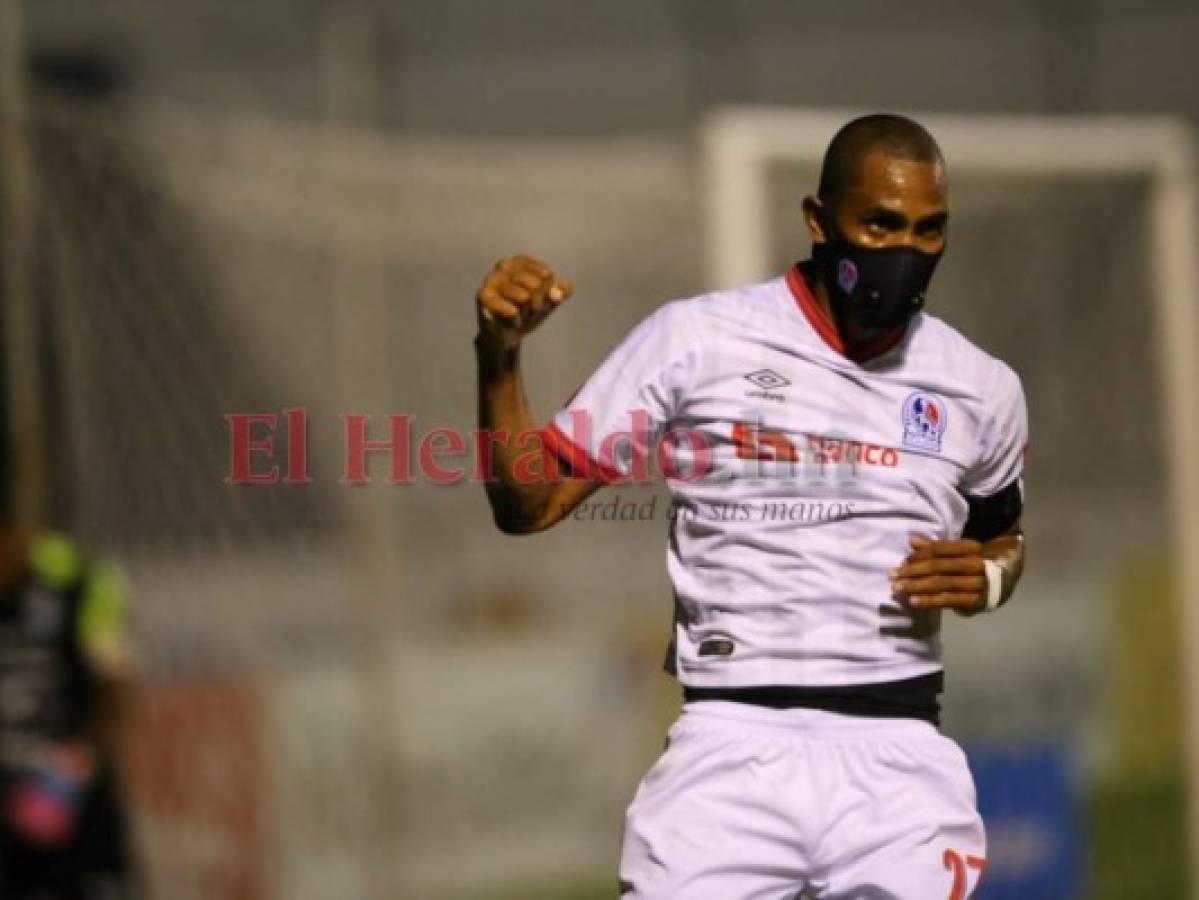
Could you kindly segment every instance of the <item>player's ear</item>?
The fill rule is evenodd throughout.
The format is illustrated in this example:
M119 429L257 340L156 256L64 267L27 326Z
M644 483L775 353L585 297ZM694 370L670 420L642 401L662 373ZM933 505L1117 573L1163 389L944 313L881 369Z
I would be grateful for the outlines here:
M806 226L813 243L824 243L827 239L827 235L823 226L824 209L820 200L811 194L803 199L803 215Z

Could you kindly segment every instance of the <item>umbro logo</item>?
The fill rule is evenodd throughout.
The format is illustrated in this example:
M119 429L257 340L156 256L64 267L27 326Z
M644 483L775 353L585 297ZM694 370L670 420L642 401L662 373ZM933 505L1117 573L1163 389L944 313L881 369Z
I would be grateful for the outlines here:
M770 369L762 369L743 376L756 386L764 390L773 390L790 385L791 383L788 379L776 372Z
M770 369L762 369L743 376L749 381L756 386L759 390L747 392L746 396L770 400L778 402L785 402L786 396L776 391L791 384L786 377Z

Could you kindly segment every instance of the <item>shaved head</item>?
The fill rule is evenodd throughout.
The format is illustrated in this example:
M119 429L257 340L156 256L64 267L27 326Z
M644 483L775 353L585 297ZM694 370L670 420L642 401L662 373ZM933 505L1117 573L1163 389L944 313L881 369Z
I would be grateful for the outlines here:
M803 199L804 220L811 240L814 288L851 342L863 346L900 325L920 308L931 274L946 246L949 212L944 160L936 142L925 128L908 118L887 114L874 114L852 120L838 131L825 152L818 192ZM887 296L887 303L850 298L869 279L875 278L872 298ZM842 279L843 272L851 272L848 288ZM880 287L884 280L894 277L896 283Z
M829 144L823 160L818 191L819 199L827 205L835 204L860 178L866 158L873 153L881 153L891 158L914 162L943 165L943 158L939 147L930 133L921 124L902 116L882 113L868 115L852 120L840 129Z

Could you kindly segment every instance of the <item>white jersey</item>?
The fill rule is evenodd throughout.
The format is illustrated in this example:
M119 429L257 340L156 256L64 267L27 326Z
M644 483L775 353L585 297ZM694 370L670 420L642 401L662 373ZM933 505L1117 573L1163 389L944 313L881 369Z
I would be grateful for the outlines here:
M895 681L940 670L939 613L910 613L892 594L887 574L910 553L909 537L958 538L967 519L967 497L987 497L1021 479L1028 418L1020 381L1013 371L936 318L919 313L899 339L855 361L844 355L835 330L794 268L788 275L754 286L668 303L649 316L620 344L546 428L547 444L577 466L588 463L606 479L646 476L655 443L661 437L661 466L674 499L667 561L677 610L670 665L682 684L694 687L859 685Z

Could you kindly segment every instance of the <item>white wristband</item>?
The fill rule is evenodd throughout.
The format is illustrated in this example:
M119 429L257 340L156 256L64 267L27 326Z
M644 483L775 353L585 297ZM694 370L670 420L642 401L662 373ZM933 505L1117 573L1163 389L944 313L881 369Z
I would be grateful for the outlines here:
M1003 589L1003 567L998 563L990 559L984 559L983 563L987 584L987 593L985 611L989 612L994 610L1000 605Z

